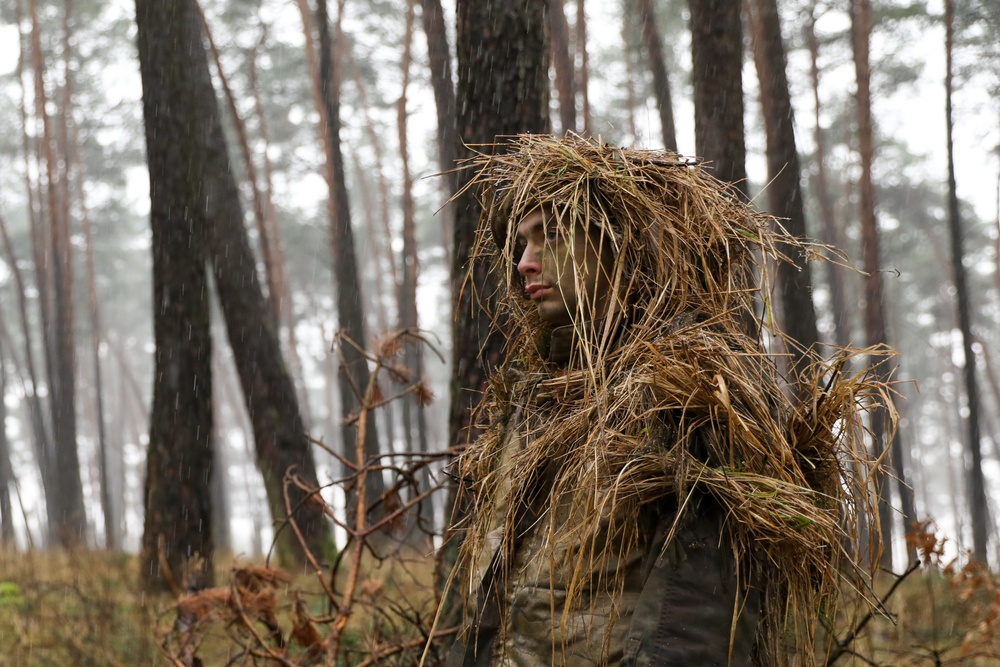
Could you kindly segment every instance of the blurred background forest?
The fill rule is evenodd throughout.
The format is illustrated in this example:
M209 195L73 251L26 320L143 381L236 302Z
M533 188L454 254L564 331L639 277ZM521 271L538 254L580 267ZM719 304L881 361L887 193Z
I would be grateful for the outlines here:
M441 484L446 452L470 435L468 410L500 343L480 333L485 315L458 298L477 208L466 195L444 206L468 175L436 175L498 135L572 130L624 146L673 149L710 160L718 178L736 183L759 207L784 219L788 230L844 249L846 267L817 262L779 273L772 309L780 324L807 345L890 345L898 349L899 429L886 461L895 479L884 483L885 566L903 570L915 548L904 539L914 520L933 519L947 540L943 554L1000 565L1000 367L1000 5L992 0L564 0L317 0L11 0L0 3L0 513L4 548L17 552L64 547L142 553L144 581L156 588L165 561L180 572L192 552L211 559L214 550L254 558L271 550L277 519L301 504L302 534L278 530L277 555L286 563L345 544L358 491L385 517L417 498L420 532L441 532L450 513L446 493L420 495ZM320 483L331 518L312 508L296 483ZM367 461L382 463L365 476L350 466L360 430ZM400 473L418 452L425 465Z

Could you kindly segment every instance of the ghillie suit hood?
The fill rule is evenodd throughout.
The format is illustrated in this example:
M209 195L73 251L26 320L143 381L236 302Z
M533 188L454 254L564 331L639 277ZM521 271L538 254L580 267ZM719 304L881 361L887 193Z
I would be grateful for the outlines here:
M789 630L806 663L812 662L817 614L826 613L843 577L858 574L856 541L859 518L877 527L877 514L870 505L872 465L866 453L864 413L876 406L890 406L886 387L867 374L846 378L843 367L857 354L883 354L884 350L842 350L833 361L823 361L812 350L798 377L782 379L760 341L759 328L782 334L753 315L756 297L767 303L771 289L768 261L789 261L785 253L820 253L824 248L788 237L774 219L753 211L732 188L710 176L701 166L670 152L624 149L572 135L563 138L525 134L468 161L483 210L473 261L491 262L499 311L506 311L507 360L495 374L482 407L489 429L460 455L457 467L473 509L467 521L459 571L472 572L495 545L486 537L498 518L505 529L500 548L512 552L524 508L549 494L547 503L568 503L572 515L543 526L553 553L564 553L570 577L567 605L580 602L586 574L599 559L622 557L594 545L597 525L614 515L623 550L638 542L640 508L659 499L675 498L680 522L694 495L709 495L723 513L741 575L766 581L761 655L765 664L778 664ZM514 228L523 215L542 204L552 207L557 225L596 232L613 247L612 301L603 319L577 330L569 364L555 365L546 358L548 337L515 269ZM500 470L505 427L516 407L526 415L524 447Z

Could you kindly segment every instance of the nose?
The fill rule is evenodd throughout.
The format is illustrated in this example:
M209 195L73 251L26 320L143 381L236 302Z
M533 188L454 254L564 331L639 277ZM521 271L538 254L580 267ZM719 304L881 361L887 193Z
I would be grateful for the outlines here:
M525 247L520 259L517 264L517 269L520 274L525 277L535 275L540 272L540 249L536 244L528 242Z

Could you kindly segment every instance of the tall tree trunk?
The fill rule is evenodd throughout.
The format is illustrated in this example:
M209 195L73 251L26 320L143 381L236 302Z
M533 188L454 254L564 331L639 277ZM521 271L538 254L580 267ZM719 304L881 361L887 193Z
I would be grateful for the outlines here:
M166 589L188 584L181 580L199 555L205 559L196 583L206 585L211 581L214 549L210 531L211 503L207 472L212 468L211 350L207 269L206 214L196 194L201 188L195 169L201 150L198 134L202 131L195 109L198 102L189 91L190 56L202 47L192 6L185 0L135 0L149 174L153 239L155 374L145 488L146 513L142 544L141 577L146 589Z
M32 31L31 36L37 107L36 112L41 117L43 129L42 141L49 209L49 229L52 258L52 293L54 300L51 352L49 367L54 450L51 460L54 467L55 493L52 499L54 506L49 518L55 518L55 535L62 546L71 547L82 543L85 537L86 522L76 438L75 389L75 356L72 260L64 174L60 175L53 149L54 133L47 109L48 103L44 80L44 63L36 0L30 1Z
M621 37L626 75L623 82L625 87L628 123L628 130L632 141L638 143L638 132L636 118L635 72L637 41L634 37L635 27L634 4L633 0L622 0L621 6L622 12L622 33Z
M760 99L765 123L768 176L768 211L779 218L790 236L800 238L806 237L806 223L800 179L801 173L795 139L793 113L786 72L786 60L776 0L746 0L745 6L751 29L754 56L760 87ZM788 350L793 356L796 374L804 372L808 366L808 359L801 351L816 346L819 341L815 310L813 306L811 268L806 257L798 252L791 257L796 263L778 262L777 272L784 320L782 329L791 339Z
M821 115L819 55L819 44L815 30L815 7L812 7L804 25L805 38L810 54L810 78L814 104L813 139L815 147L814 160L816 169L813 187L820 211L822 223L822 241L836 248L842 247L840 230L837 223L832 199L829 192L825 166L825 141L821 121ZM847 346L852 338L852 330L850 312L847 308L844 283L840 267L834 262L826 262L826 277L830 298L834 329L830 337L834 346Z
M652 0L636 0L638 14L642 27L642 35L649 65L653 75L654 87L662 128L664 147L669 150L677 151L676 133L673 114L671 90L662 40L658 29L655 12Z
M689 0L690 26L692 37L692 74L694 93L696 154L711 162L716 177L723 181L733 183L747 198L749 193L746 174L746 152L743 115L744 105L742 81L743 48L740 0Z
M439 166L442 172L442 191L447 202L455 191L456 175L451 171L454 167L457 147L456 112L456 101L444 15L440 0L419 0L422 10L422 24L426 36L431 79L437 113L437 131ZM454 207L448 203L441 211L442 246L445 250L446 261L451 257L451 241L449 234L453 224Z
M548 0L548 18L551 47L551 56L555 71L555 81L559 104L560 129L562 133L576 130L575 70L569 47L569 28L565 13L564 0Z
M417 285L419 269L416 235L415 209L409 163L407 121L407 95L410 75L411 55L414 15L414 0L409 0L407 13L402 64L402 92L397 104L397 123L403 185L403 263L398 302L400 329L416 332L419 326L417 307ZM426 414L423 406L412 391L405 396L402 403L404 435L408 450L428 453ZM414 338L404 341L403 363L415 382L422 382L424 370L421 345ZM419 518L428 528L432 519L431 505L428 501L420 504ZM424 466L419 477L420 489L427 489L430 485L429 470Z
M866 341L868 345L888 344L888 337L885 321L883 288L872 169L874 149L870 91L870 66L869 49L872 20L870 0L852 0L851 9L853 53L857 83L856 102L858 121L858 143L861 166L859 186L859 214L861 229L861 246L865 275L865 323ZM879 512L882 543L881 566L891 569L893 558L892 529L895 516L889 500L888 475L881 473L874 478L879 494ZM887 446L895 446L887 441L888 408L881 408L872 413L873 457L881 458ZM892 376L893 367L889 360L873 362L873 373L880 379L886 381ZM914 517L906 513L904 508L904 525L908 526ZM905 477L902 470L896 470L902 482Z
M458 0L458 97L461 101L458 121L460 158L471 157L471 152L465 145L491 144L499 137L521 133L549 131L548 100L548 47L546 37L545 3L521 0L504 3L488 3L477 0ZM491 330L492 302L474 302L473 295L483 298L492 292L486 285L486 265L469 266L469 257L481 211L474 194L467 190L457 197L452 274L452 291L456 312L453 334L453 367L449 443L463 445L475 436L470 421L470 410L485 388L490 371L501 359L504 343L502 334ZM459 191L473 175L465 171L460 173Z
M946 133L948 164L948 214L953 278L956 286L958 320L963 342L964 362L963 374L968 413L966 420L966 447L969 454L968 491L973 540L973 558L982 563L987 563L987 547L990 523L982 464L981 439L979 412L980 402L975 370L976 365L971 324L972 309L963 260L964 255L961 223L955 173L953 141L953 109L952 105L953 85L954 0L945 0L946 54L945 102L946 106Z
M370 374L366 358L358 348L364 349L367 343L359 272L357 262L345 170L340 141L340 75L334 70L333 51L326 0L317 0L317 21L319 33L319 72L325 116L324 136L327 155L330 195L328 202L330 221L330 238L333 261L339 328L349 341L341 345L342 356L338 380L343 411L342 439L345 455L352 459L357 435L356 427L348 423L348 419L359 414ZM366 414L364 451L368 462L374 462L381 453L373 413L370 409ZM368 473L366 481L366 497L369 509L385 492L380 470Z
M588 135L592 133L592 119L589 94L589 57L587 43L587 26L585 6L585 0L577 0L576 31L576 52L579 57L579 68L578 87L581 94L582 104L582 125L584 134Z

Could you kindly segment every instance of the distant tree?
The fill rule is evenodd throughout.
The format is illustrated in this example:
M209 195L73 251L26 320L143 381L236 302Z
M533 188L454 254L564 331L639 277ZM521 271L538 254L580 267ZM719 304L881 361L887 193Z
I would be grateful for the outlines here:
M987 545L991 531L981 448L980 403L976 372L976 357L973 346L974 341L971 320L972 309L964 262L963 236L955 171L953 132L954 128L953 107L953 53L955 21L954 16L954 0L945 0L946 54L945 102L946 108L946 138L948 182L948 221L952 274L956 290L958 321L963 343L964 361L963 375L968 413L966 420L966 447L968 451L968 490L973 540L973 557L981 563L987 563Z
M7 361L3 349L3 341L0 337L0 546L7 547L13 547L14 541L14 526L12 517L13 505L11 498L11 491L14 487L14 479L10 455L10 444L7 434L6 418L7 414L6 402L7 380Z
M785 50L776 0L748 0L745 4L751 27L753 51L760 87L760 98L765 125L768 178L768 211L779 219L792 237L806 237L806 222L800 178L801 172L795 138L793 111L786 71ZM816 314L812 299L811 265L803 254L796 254L792 257L794 264L778 262L777 276L782 305L783 329L796 344L807 349L819 343ZM806 370L807 359L794 344L788 351L796 358L795 369L800 372Z
M653 75L654 87L661 124L664 146L667 150L677 151L676 133L673 114L671 90L662 40L660 35L653 4L653 0L636 0L639 18L642 28L642 36L650 69Z
M871 101L870 41L872 25L871 0L851 0L852 42L857 87L855 97L857 120L858 149L861 165L861 173L858 185L862 260L865 273L865 300L864 317L867 345L888 344L888 337L884 307L884 290L881 267L879 235L875 207L875 189L872 173L874 142ZM879 514L882 549L880 564L891 570L893 559L892 529L894 520L886 474L880 474L876 482L879 492ZM887 446L892 444L887 440L888 408L876 409L872 415L873 457L881 458ZM872 370L881 380L889 380L893 371L889 361L877 360ZM904 512L904 520L907 526L915 517ZM902 493L907 493L902 482L900 488ZM897 474L902 475L902 470L896 470Z
M560 126L561 132L576 131L576 99L574 67L569 45L569 28L565 13L564 0L548 0L548 20L552 62L555 70L555 82L558 95Z
M50 466L51 491L50 530L62 546L71 547L83 543L86 531L86 519L76 438L77 434L75 391L76 369L73 293L73 268L66 167L65 134L57 137L55 122L49 113L49 99L45 83L45 69L37 2L30 0L32 66L34 74L36 114L40 116L42 127L41 148L45 170L45 189L47 196L48 231L39 230L42 241L37 245L45 248L42 266L36 265L36 272L44 273L51 267L51 275L45 275L45 284L51 287L51 292L40 294L43 301L52 298L47 310L51 317L42 331L48 342L46 347L52 424L52 450L43 465ZM71 3L64 6L67 18L71 9ZM57 152L56 143L61 138L62 151ZM63 103L59 108L63 113L66 107ZM68 17L63 28L68 29Z
M589 51L587 43L587 33L586 4L584 0L577 0L576 27L576 52L579 62L577 88L580 92L582 103L581 112L582 116L581 125L584 133L589 135L592 131L592 116L590 100L589 71Z
M820 91L819 44L815 29L815 7L811 7L803 27L806 43L810 56L810 79L813 101L813 137L814 149L813 162L815 174L812 184L813 193L818 203L822 228L819 238L824 242L838 248L842 247L841 236L835 216L833 201L830 194L826 165L826 137L821 121L822 110ZM829 338L834 345L845 346L850 343L852 330L850 312L847 306L844 282L841 268L834 262L825 263L827 284L833 321L833 331Z
M192 89L190 76L197 71L192 62L202 48L196 14L190 0L136 0L136 20L149 170L154 284L153 302L155 357L156 364L144 496L146 502L140 573L144 588L166 590L184 584L178 580L198 564L196 584L207 585L211 582L214 551L209 475L212 468L212 404L211 339L209 325L208 247L204 189L199 172L203 169L205 128L200 115L206 105L216 105L214 96L199 98Z
M717 178L734 184L747 197L749 193L746 174L746 150L743 115L744 105L742 82L743 48L740 0L689 0L690 24L692 39L692 77L694 92L696 154L711 162L713 173Z

